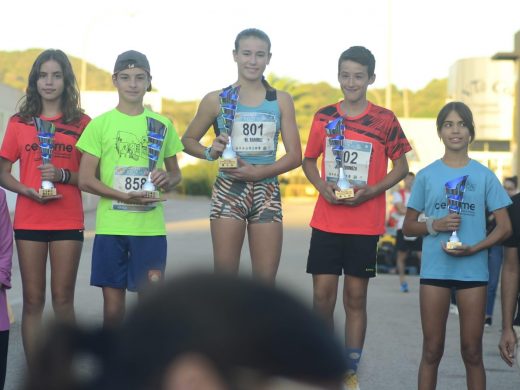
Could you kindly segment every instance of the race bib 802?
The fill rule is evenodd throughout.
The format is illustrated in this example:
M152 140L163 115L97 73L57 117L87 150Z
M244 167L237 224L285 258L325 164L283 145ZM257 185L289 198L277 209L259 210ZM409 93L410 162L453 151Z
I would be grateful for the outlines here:
M343 147L342 162L346 177L353 185L364 185L368 183L368 177L372 147L372 143L345 139L343 141ZM336 167L336 161L330 144L329 137L326 140L324 159L325 175L327 181L337 181L338 177L338 170Z

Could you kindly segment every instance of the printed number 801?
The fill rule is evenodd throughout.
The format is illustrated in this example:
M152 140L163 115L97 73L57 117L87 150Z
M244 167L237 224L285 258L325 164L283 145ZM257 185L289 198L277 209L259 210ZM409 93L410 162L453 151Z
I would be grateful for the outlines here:
M243 135L247 136L250 135L254 136L257 135L257 131L259 131L259 135L262 136L263 134L263 124L258 125L255 123L250 123L252 124L247 123L243 123Z

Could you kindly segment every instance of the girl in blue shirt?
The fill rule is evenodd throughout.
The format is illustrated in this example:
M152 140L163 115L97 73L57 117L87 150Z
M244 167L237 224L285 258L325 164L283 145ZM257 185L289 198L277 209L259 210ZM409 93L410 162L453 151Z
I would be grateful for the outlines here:
M466 369L467 387L474 390L485 390L486 380L482 357L482 340L484 324L488 278L487 249L505 239L511 233L511 225L506 209L511 201L493 172L468 156L469 143L475 138L475 129L471 110L462 102L451 102L444 106L439 113L436 122L438 134L445 146L444 156L426 167L418 173L408 204L402 232L408 236L424 236L421 272L420 302L423 337L423 349L419 372L419 390L436 389L438 368L443 354L451 288L455 288L460 317L461 352ZM486 210L493 213L497 223L495 228L486 236L485 216ZM455 249L448 249L447 243L454 230L463 244ZM448 200L458 192L462 197L454 209ZM423 212L427 217L426 222L419 222L418 217ZM452 188L451 195L447 196L447 187Z

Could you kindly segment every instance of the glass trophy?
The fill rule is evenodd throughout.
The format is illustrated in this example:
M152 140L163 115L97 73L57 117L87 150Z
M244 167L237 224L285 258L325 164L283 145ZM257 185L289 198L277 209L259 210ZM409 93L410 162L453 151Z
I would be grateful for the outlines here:
M37 132L39 145L41 152L42 164L49 164L51 160L54 147L55 126L52 122L46 121L37 117L33 118ZM42 180L41 187L39 191L40 196L44 197L57 196L57 191L53 183L47 180Z
M460 214L463 197L466 183L468 175L467 175L448 181L445 185L445 191L448 204L448 210L450 214L455 213ZM462 244L457 234L457 231L453 231L445 247L450 250L461 248Z
M167 130L167 127L162 122L150 117L147 117L148 151L149 173L146 182L143 184L142 189L145 193L145 197L149 198L158 199L160 198L160 194L151 180L151 173L156 167Z
M224 124L222 131L229 135L228 142L219 161L219 168L237 168L238 166L237 155L233 148L231 134L239 97L240 86L234 87L231 86L224 89L220 94L220 108L222 117Z
M339 117L329 122L325 127L326 131L329 136L329 143L334 156L336 164L336 168L338 171L338 179L336 183L340 190L336 190L335 194L338 199L346 199L354 197L354 190L347 178L344 171L343 160L343 154L344 146L343 146L345 127L343 123L343 117Z

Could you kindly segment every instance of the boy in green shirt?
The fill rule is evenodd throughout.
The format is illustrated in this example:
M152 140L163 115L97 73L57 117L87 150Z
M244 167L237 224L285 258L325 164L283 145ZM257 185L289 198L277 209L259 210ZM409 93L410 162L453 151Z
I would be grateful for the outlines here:
M112 80L118 91L119 101L116 108L101 115L90 122L76 145L83 153L79 174L79 187L83 190L100 196L96 218L96 234L93 251L91 285L102 287L104 300L104 326L118 324L124 318L125 304L125 290L140 291L147 282L162 278L166 264L166 233L162 203L147 197L142 188L148 177L159 190L168 191L180 182L181 174L175 154L184 149L172 123L168 119L145 108L143 104L144 93L151 90L151 79L149 62L144 54L131 50L119 55L115 64ZM156 120L166 131L161 137L162 144L153 170L149 170L150 130L147 122Z

